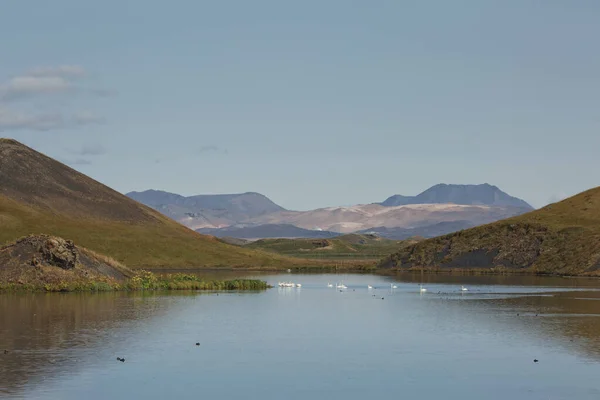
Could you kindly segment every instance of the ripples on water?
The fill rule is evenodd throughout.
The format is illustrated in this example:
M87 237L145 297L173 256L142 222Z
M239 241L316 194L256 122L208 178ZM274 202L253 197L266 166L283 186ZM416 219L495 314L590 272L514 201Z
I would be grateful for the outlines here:
M52 399L183 398L215 397L224 398L349 399L381 396L459 399L600 399L600 310L598 281L515 277L404 276L393 278L368 275L259 275L273 285L282 279L302 283L302 288L271 289L262 293L74 294L0 294L0 397ZM326 285L342 281L349 287L341 292ZM423 278L428 291L421 295L418 285ZM125 357L126 363L118 362L115 357ZM392 280L399 288L390 289ZM463 283L469 291L459 290Z

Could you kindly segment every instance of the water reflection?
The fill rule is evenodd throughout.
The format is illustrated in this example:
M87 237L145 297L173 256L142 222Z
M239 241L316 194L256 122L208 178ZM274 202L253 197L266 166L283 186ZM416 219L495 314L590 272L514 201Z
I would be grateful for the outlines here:
M349 399L365 393L348 378L354 376L363 387L375 386L389 390L402 383L404 392L420 387L427 398L431 376L437 376L441 393L454 390L458 383L477 382L481 395L494 383L494 373L507 377L506 390L501 398L522 398L519 387L552 384L555 377L564 376L570 387L579 387L587 374L600 373L600 293L597 280L502 276L455 276L410 274L394 276L354 275L294 275L293 281L302 283L302 288L277 288L257 294L174 293L163 294L117 293L93 294L0 294L0 394L40 398L81 398L94 388L101 388L118 377L126 396L161 393L162 387L153 377L166 375L174 387L190 389L183 396L192 397L194 385L201 385L202 394L215 395L232 376L238 384L231 386L232 397L240 397L246 387L285 386L302 381L316 392L289 393L288 398L319 398L315 393L343 394ZM275 285L286 277L246 272L242 277L259 277ZM327 287L327 282L343 282L349 287L343 291ZM533 357L541 359L537 374L527 369ZM581 398L599 388L590 380ZM147 386L130 387L127 379L135 379ZM214 272L207 279L233 278ZM581 363L593 363L594 369L582 369ZM420 282L428 288L428 293L419 293ZM125 365L117 362L115 357L126 357ZM461 292L461 284L469 287L469 292ZM331 373L335 382L323 377ZM528 365L520 364L523 356ZM460 361L461 369L453 369ZM203 346L194 346L199 339ZM290 356L281 357L282 350Z
M174 311L176 303L152 293L139 294L121 293L80 294L74 293L62 294L54 293L45 294L0 294L0 394L13 392L16 388L42 380L59 371L63 373L67 370L80 368L84 364L97 356L97 349L105 347L108 341L109 348L119 347L109 341L115 336L115 330L133 328L136 321L144 320L151 317L159 317ZM178 292L175 297L188 295Z

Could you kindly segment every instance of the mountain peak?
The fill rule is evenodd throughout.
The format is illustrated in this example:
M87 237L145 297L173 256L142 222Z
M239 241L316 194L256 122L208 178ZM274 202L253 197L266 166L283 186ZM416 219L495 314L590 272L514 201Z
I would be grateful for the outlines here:
M27 147L26 146L14 139L10 138L0 138L0 145L2 144L6 144L19 145L25 147Z
M450 203L469 205L512 206L532 210L533 208L529 204L522 200L509 195L501 190L497 187L488 183L478 184L449 184L441 183L433 186L416 196L409 196L395 195L390 197L380 204L386 206L395 206L413 204L427 204Z

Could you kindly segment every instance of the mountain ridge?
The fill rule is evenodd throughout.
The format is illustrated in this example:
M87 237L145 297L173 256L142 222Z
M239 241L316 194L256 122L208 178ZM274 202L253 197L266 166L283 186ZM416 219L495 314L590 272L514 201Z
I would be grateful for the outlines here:
M395 206L413 204L436 204L449 203L469 205L485 205L518 207L529 210L533 210L533 207L523 200L509 195L501 190L496 186L487 183L481 184L448 184L440 183L429 188L415 196L394 195L389 197L379 204L386 206Z
M140 192L127 192L126 196L146 205L193 229L209 228L230 226L247 220L254 217L276 212L287 211L264 195L257 192L248 192L232 194L217 194L186 196L160 190L151 189Z
M443 234L453 232L453 228L460 229L491 222L523 213L532 209L526 202L508 195L496 187L488 184L478 185L454 185L438 184L415 196L392 196L382 203L327 207L304 211L287 210L257 192L250 192L234 194L183 196L173 193L153 189L140 192L128 192L128 196L137 200L197 231L222 237L227 236L235 237L252 233L238 231L243 227L263 233L252 238L269 237L290 237L278 226L291 225L309 231L330 231L340 234L366 231L385 227L390 238L396 239L418 235L429 237L433 234ZM301 232L301 237L310 232ZM416 229L414 233L408 231Z

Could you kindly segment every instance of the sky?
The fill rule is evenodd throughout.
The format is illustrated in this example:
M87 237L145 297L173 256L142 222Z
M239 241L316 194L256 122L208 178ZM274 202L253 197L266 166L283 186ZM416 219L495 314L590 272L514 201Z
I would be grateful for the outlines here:
M79 0L4 0L0 17L0 137L12 137L122 192L158 189L186 195L258 191L284 207L299 210L382 201L393 194L415 195L436 183L491 184L538 207L599 185L600 152L600 1L519 0L490 1L310 0L201 1L109 0L86 2Z

